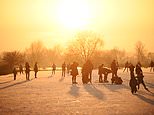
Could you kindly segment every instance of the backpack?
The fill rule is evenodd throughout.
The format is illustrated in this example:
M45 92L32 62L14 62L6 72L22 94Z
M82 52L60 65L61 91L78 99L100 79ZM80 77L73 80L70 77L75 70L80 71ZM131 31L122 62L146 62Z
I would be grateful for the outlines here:
M123 80L122 81L121 77L116 77L115 80L115 84L122 84Z

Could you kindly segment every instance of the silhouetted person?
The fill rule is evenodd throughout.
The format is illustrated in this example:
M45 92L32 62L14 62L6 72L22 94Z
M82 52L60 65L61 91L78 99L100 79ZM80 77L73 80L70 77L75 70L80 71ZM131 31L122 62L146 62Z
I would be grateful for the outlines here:
M78 68L77 70L78 63L76 62L72 62L74 63L70 66L72 78L72 84L77 84L76 79L77 74L78 76Z
M150 66L150 72L153 71L154 73L154 63L151 59Z
M98 71L99 79L99 83L102 83L103 82L102 75L102 69L104 65L105 64L103 64L99 66Z
M55 74L56 68L56 66L53 62L52 69L52 75Z
M88 66L89 71L88 69L89 73L89 75L88 76L91 83L92 80L92 75L93 65L91 61L89 60L87 60Z
M129 65L128 60L125 64L125 69L124 67L123 73L126 69L128 73Z
M100 64L98 71L99 77L99 81L100 83L104 82L108 82L107 77L109 73L111 73L113 72L109 69L103 66L105 65L103 63L101 66ZM102 74L104 75L104 80L101 78L103 77Z
M62 76L66 77L65 76L66 66L65 61L62 65Z
M116 60L112 60L114 61L111 63L112 77L111 80L113 85L114 81L115 82L116 77L119 77L117 76L118 66L118 62L117 64Z
M135 66L132 64L131 63L129 67L130 71L130 76L131 78L129 84L130 85L132 94L136 93L137 91L137 87L136 87L138 84L136 79L134 73Z
M67 64L67 74L69 74L70 70L70 64L71 63Z
M28 62L26 62L25 65L25 70L26 76L26 80L31 80L29 79L30 75L30 67Z
M82 79L83 83L86 83L91 82L92 78L92 75L93 65L90 60L87 60L83 66L82 71Z
M16 80L17 71L15 67L14 68L13 70L14 80Z
M140 61L138 61L137 66L138 64L141 68L142 66L142 65Z
M20 63L19 69L20 75L22 73L23 75L23 67Z
M86 63L83 65L82 70L82 80L83 84L86 84L90 81L89 76L89 64L86 60Z
M135 76L134 73L135 66L131 63L130 62L129 68L130 72L130 76L133 77Z
M138 85L138 90L140 88L140 84L142 84L143 85L145 89L149 91L148 88L147 89L143 79L144 77L143 72L139 63L138 62L135 69L136 75L137 73Z
M38 67L37 62L36 62L34 66L35 78L37 78Z

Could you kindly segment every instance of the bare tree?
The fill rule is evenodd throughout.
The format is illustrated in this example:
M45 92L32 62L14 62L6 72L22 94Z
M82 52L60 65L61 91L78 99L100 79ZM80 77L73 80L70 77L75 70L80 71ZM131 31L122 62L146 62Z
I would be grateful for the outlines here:
M69 55L73 57L79 58L79 56L81 60L86 61L86 60L91 58L93 57L96 50L102 48L103 44L103 39L102 41L101 36L91 31L81 31L83 32L79 32L76 36L76 39L72 42L71 43L68 48L68 50L67 50Z
M25 55L26 53L26 58L30 64L34 65L35 62L42 63L43 63L43 60L45 51L45 47L41 41L35 41L37 42L33 42L27 50L26 48Z
M12 52L4 52L3 54L3 58L2 58L4 62L8 63L9 67L12 68L14 67L12 66L18 65L24 62L25 58L25 55L21 53L18 51L14 51Z
M135 46L136 52L137 60L141 62L142 61L144 60L145 56L145 47L141 41L138 41Z
M61 60L62 56L62 53L63 51L61 46L59 45L55 45L52 49L48 49L46 55L47 57L45 58L48 58L48 64L49 62L51 66L51 63L61 64L62 62L62 58Z

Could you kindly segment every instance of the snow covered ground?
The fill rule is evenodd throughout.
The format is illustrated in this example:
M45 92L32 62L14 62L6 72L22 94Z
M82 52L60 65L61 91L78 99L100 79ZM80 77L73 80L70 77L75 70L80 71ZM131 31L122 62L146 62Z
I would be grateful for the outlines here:
M129 84L128 86L129 80L129 73L125 72L124 73L119 69L118 74L123 80L123 85L111 85L111 82L107 83L98 83L98 79L97 70L93 70L93 83L91 84L83 85L81 81L81 74L77 78L78 85L71 85L71 76L67 75L65 78L61 77L61 72L56 72L56 76L51 76L51 71L42 71L38 73L38 78L34 80L34 74L35 73L31 72L31 81L25 81L25 75L17 75L17 79L15 82L13 79L13 75L0 76L0 115L14 115L18 114L27 115L82 115L154 115L154 72L149 72L149 69L144 69L144 73L145 77L144 78L145 82L151 93L144 90L143 86L141 86L140 90L134 95L131 94ZM112 75L108 75L108 80L110 81Z

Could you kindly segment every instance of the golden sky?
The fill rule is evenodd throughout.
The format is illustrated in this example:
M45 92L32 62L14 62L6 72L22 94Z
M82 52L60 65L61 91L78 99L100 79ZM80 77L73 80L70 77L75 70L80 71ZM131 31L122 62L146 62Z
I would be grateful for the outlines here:
M47 47L51 47L55 44L59 43L65 46L67 43L73 36L77 31L86 29L95 31L99 33L104 36L104 49L110 49L116 47L123 49L127 51L133 51L137 41L141 41L145 44L146 50L154 52L153 44L154 36L154 0L0 0L0 51L9 50L20 49L22 50L29 46L31 42L38 40L42 40Z

